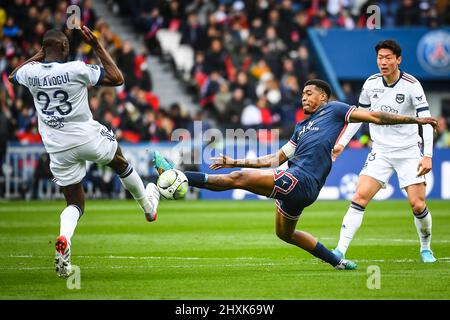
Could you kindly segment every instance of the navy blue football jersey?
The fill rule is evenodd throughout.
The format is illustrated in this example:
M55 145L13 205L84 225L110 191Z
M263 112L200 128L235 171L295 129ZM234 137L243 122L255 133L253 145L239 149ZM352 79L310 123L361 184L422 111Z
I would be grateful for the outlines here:
M332 150L341 132L345 126L351 113L355 107L338 101L334 101L326 104L321 107L307 119L297 124L294 133L289 141L295 148L295 154L288 160L289 170L294 173L305 174L312 178L317 182L319 191L322 188L331 169L332 163L331 156Z

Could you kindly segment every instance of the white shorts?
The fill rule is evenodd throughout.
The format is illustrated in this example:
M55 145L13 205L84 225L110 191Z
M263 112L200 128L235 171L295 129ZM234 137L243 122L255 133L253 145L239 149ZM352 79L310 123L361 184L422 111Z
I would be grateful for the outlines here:
M115 155L118 144L112 132L103 127L99 132L96 138L87 143L68 150L50 154L50 168L54 177L54 181L60 186L66 186L78 183L83 179L86 174L86 161L91 161L101 165L105 165L111 162Z
M394 170L397 174L400 188L404 188L410 185L421 183L426 183L424 175L417 177L418 168L417 167L422 156L421 152L418 146L414 146L408 148L392 152L373 150L368 154L367 159L362 170L361 170L360 175L364 175L369 176L377 180L381 184L382 188L386 188L386 185L394 172Z

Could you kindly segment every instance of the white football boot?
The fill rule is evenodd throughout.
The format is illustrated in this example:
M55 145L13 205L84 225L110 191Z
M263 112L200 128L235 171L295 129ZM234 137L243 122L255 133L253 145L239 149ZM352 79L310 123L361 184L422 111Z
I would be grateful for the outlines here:
M56 253L55 254L55 270L58 276L64 278L69 277L72 272L72 267L70 261L70 245L65 236L61 235L62 236L57 237L55 244Z

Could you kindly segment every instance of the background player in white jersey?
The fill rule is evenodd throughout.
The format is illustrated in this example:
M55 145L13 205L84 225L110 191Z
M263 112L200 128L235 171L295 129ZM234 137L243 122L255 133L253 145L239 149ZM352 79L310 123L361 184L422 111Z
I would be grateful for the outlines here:
M360 174L355 193L350 206L343 220L339 242L334 252L343 258L354 235L361 225L366 206L380 189L385 187L394 171L397 173L400 187L405 189L414 215L415 225L419 236L421 247L420 252L422 261L430 263L436 261L430 248L432 220L431 215L425 203L425 175L432 169L433 135L433 128L429 125L423 125L423 156L420 149L420 138L417 125L407 124L389 126L370 124L370 134L373 141L372 149ZM378 43L375 48L377 55L377 64L380 72L368 78L363 86L359 101L359 106L376 111L382 111L411 116L430 117L429 107L422 87L418 80L399 69L402 58L400 45L392 40L385 40ZM342 152L352 137L358 130L361 123L350 124L335 146L333 152L334 159Z
M73 236L77 223L84 211L85 199L82 182L86 172L86 160L109 166L118 174L123 185L132 195L142 208L148 221L156 220L159 194L155 185L149 183L145 189L141 178L124 157L112 132L93 119L88 103L88 94L87 87L97 85L118 86L124 83L123 76L109 54L89 29L85 26L80 30L83 40L93 48L103 66L88 65L80 61L65 62L69 52L69 42L65 34L58 30L50 30L45 33L41 50L31 58L16 68L9 76L10 81L27 87L33 96L38 116L39 131L46 149L50 156L50 168L56 183L60 186L68 205L60 214L60 234L56 240L55 266L59 276L66 277L71 273L70 256L71 237Z

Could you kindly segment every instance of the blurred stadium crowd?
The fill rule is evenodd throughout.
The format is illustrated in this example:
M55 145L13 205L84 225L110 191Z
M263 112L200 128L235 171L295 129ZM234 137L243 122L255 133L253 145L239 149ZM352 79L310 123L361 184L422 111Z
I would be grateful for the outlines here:
M283 139L288 139L296 122L304 118L299 93L304 82L318 76L316 62L311 54L306 30L311 27L355 29L366 27L367 7L376 3L381 11L383 27L418 25L432 27L450 24L450 1L432 0L373 1L369 0L161 0L107 0L108 5L114 13L127 19L144 41L139 49L112 32L110 26L95 13L91 0L69 1L45 0L0 0L0 154L3 162L8 141L26 144L40 143L40 137L37 130L37 119L31 96L25 88L9 84L6 77L15 67L39 49L44 32L52 27L64 29L67 17L66 8L74 3L81 7L81 23L91 28L109 50L125 77L125 85L119 88L92 88L89 92L90 107L95 118L113 130L119 141L135 143L168 141L175 128L193 129L193 120L200 120L220 128L279 128ZM167 29L181 33L181 43L192 47L194 54L193 65L187 77L180 77L194 101L198 102L200 111L192 112L180 104L162 106L158 97L152 90L151 66L147 59L148 54L164 57L157 35L159 29ZM74 30L65 30L72 44L69 59L83 60L87 63L99 63L91 48L83 43ZM443 118L436 139L437 146L450 147L450 135L447 128L450 123L450 109L448 118ZM346 103L357 104L359 89L345 82L342 87L346 95ZM359 148L368 144L368 130L366 126L350 145Z

